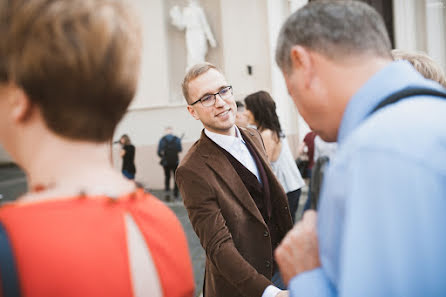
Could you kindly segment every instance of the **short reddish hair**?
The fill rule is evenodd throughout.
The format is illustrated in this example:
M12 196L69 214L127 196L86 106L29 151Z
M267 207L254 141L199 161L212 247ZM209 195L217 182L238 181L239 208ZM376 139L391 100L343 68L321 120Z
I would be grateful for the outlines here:
M49 129L57 134L71 139L103 142L112 138L116 126L123 116L135 93L139 72L141 41L139 25L125 3L115 0L10 0L0 2L0 35L2 39L0 46L0 83L12 82L21 87L32 102L38 106Z

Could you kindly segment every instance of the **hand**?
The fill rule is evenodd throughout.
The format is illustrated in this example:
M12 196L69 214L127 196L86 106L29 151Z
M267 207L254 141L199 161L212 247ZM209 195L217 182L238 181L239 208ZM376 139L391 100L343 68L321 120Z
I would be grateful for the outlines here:
M319 257L317 233L316 225L317 221L317 213L313 210L309 210L304 213L303 219L294 226L288 233L275 251L275 258L280 270L284 284L288 286L289 281L296 275L305 271L312 270L320 266L320 261Z
M277 293L275 297L289 297L289 291L279 291L281 292Z

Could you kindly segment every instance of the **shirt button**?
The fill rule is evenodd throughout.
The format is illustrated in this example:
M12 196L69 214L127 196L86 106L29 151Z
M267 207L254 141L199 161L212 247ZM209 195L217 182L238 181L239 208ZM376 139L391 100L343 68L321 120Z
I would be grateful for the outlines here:
M267 231L264 232L264 237L268 237L269 236L269 232Z
M265 266L267 267L265 268L269 268L271 265L270 261L266 261Z

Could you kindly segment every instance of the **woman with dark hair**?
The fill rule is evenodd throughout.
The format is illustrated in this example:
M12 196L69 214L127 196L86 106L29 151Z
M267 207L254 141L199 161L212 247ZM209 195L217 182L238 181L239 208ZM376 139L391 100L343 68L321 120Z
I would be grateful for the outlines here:
M135 153L135 149L134 145L132 145L129 137L127 134L123 134L120 139L120 143L122 147L120 154L122 158L122 172L124 176L131 180L135 179L136 168L134 163Z
M264 91L260 91L249 95L245 98L245 111L248 123L257 127L263 139L268 158L274 173L280 182L287 195L290 208L291 215L294 223L302 187L304 186L304 182L291 153L285 136L282 132L279 120L276 111L276 105L270 94Z

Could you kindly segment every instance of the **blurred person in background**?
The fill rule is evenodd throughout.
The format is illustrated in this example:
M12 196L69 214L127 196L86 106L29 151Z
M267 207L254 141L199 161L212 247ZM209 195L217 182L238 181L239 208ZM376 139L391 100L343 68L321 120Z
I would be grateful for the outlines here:
M310 179L311 177L311 171L314 165L314 152L315 146L314 142L316 135L317 134L313 131L309 131L305 136L300 146L299 147L299 156L304 160L308 161L308 162L305 166L302 176L306 179Z
M315 161L314 157L315 149L315 143L316 133L313 131L309 131L305 136L299 148L299 156L296 163L300 166L299 169L302 173L302 175L305 180L307 184L309 189L307 192L307 197L306 201L304 205L303 212L311 208L311 191L313 170Z
M245 105L240 101L236 101L237 111L236 115L235 124L239 127L245 128L248 126L248 122L246 116L244 112L245 110Z
M281 126L276 111L276 105L270 94L264 91L260 91L249 95L244 99L246 106L245 114L249 123L256 126L262 137L267 155L273 171L284 189L286 193L292 218L294 223L301 193L301 189L305 184L303 179L298 169L291 152L286 138L282 131Z
M407 61L393 61L390 42L383 19L371 6L359 1L313 1L293 13L280 30L276 52L276 61L282 71L289 92L299 112L311 128L325 141L338 141L338 149L325 174L317 216L314 211L307 211L302 220L289 232L276 251L276 258L285 281L289 286L291 296L333 296L360 297L393 296L397 297L440 296L446 295L446 255L445 218L446 202L446 91L440 84L425 78Z
M160 139L158 146L157 154L161 158L160 163L164 170L165 189L166 195L165 197L168 202L170 199L170 184L171 176L173 177L174 187L174 197L178 199L178 187L176 183L175 176L175 172L178 166L179 160L179 154L182 150L181 139L173 134L173 130L172 127L166 127L165 131L165 135Z
M337 142L327 142L323 140L320 136L316 136L314 140L314 165L311 171L312 173L308 195L308 199L305 205L304 210L305 211L311 208L313 209L317 209L317 205L319 200L320 192L323 182L325 172L327 169L331 159L334 157L337 149Z
M323 140L320 136L316 136L314 141L314 145L315 149L314 152L314 160L315 162L322 157L328 157L329 159L334 157L336 153L337 147L337 143L335 142L327 142Z
M140 25L125 1L107 0L87 1L81 0L12 0L0 2L0 33L2 40L0 47L0 143L27 174L29 191L12 204L0 208L0 268L1 296L49 297L72 296L118 297L127 296L193 296L194 284L191 263L186 239L180 223L172 212L153 196L145 192L112 168L109 158L110 143L116 126L123 116L135 93L139 71L141 48Z
M135 147L131 142L130 138L127 134L123 134L125 135L122 135L119 141L122 147L120 153L120 154L122 158L122 172L124 176L131 180L135 178L136 169L134 160L135 158Z
M440 65L434 61L431 57L424 53L420 52L416 52L408 51L400 49L393 49L392 52L392 56L394 60L404 60L410 62L418 72L428 79L435 81L439 83L446 88L446 77L444 72Z

